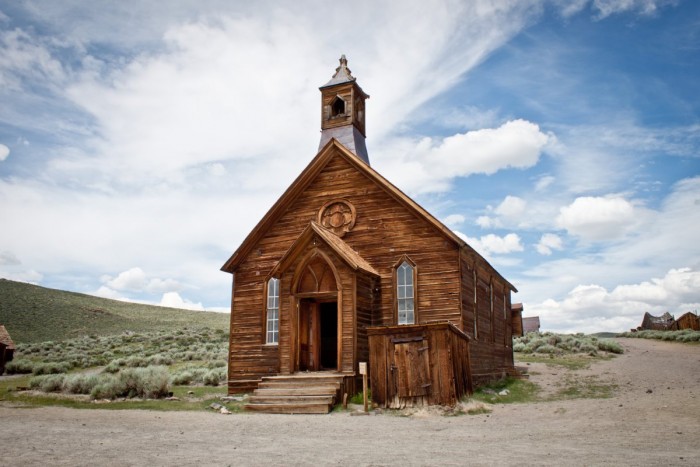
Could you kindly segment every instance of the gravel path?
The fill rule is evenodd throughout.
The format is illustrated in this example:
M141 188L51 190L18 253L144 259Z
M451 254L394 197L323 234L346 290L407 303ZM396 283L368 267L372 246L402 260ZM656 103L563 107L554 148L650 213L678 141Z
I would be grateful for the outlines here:
M619 339L627 353L612 360L594 364L590 369L573 372L579 378L593 377L619 386L614 397L607 399L588 399L494 406L491 414L451 417L432 414L408 417L392 415L353 416L339 412L327 416L240 414L226 416L207 412L175 412L84 410L58 408L20 409L0 405L0 465L91 465L427 465L700 465L700 346L636 339ZM552 370L532 376L532 381L541 385L554 384L566 371Z

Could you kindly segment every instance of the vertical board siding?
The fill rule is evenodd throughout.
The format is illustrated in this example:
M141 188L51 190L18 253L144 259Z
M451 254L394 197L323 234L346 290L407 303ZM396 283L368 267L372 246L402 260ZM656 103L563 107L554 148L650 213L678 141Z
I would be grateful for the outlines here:
M469 338L451 323L444 322L421 325L370 328L368 332L370 347L370 378L372 390L373 403L381 407L398 408L427 405L455 405L462 396L472 392L470 369Z
M407 255L416 266L416 316L419 324L435 321L449 321L472 337L476 315L479 328L478 336L470 347L473 372L492 373L502 368L512 350L506 346L510 327L498 321L502 316L497 300L494 301L494 322L491 324L489 281L493 284L495 297L507 285L485 261L468 247L461 249L442 232L352 165L340 155L334 155L307 186L294 195L293 201L265 231L256 236L248 254L237 263L233 287L229 373L230 381L250 379L294 370L296 306L291 288L296 262L280 272L280 323L279 346L265 345L265 282L272 270L326 203L340 198L355 206L356 220L353 229L342 237L343 241L376 270L378 277L351 268L321 241L317 246L331 258L338 274L338 303L343 353L338 363L341 372L356 373L357 362L375 358L365 330L370 326L396 326L394 268L399 259ZM487 284L486 289L473 283L472 274L477 269L479 281ZM477 308L473 303L474 287L477 287ZM456 349L451 345L446 348L451 354Z

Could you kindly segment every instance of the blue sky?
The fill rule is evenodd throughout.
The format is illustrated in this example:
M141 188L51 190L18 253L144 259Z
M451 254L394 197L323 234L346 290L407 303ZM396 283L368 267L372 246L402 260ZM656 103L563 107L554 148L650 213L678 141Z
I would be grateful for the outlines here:
M0 277L108 297L199 309L226 310L230 299L230 276L218 270L254 225L316 153L319 137L319 87L331 77L341 53L348 57L350 69L371 97L367 105L367 144L372 166L466 239L520 290L513 300L525 303L525 315L540 315L543 329L570 332L620 331L638 325L645 311L679 313L700 309L700 3L695 1L615 0L355 2L352 12L337 2L172 2L164 9L161 2L0 1Z

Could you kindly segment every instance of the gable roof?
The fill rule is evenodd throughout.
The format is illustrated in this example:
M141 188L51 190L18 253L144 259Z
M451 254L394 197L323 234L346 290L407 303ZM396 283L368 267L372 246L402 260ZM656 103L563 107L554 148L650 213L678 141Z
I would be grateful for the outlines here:
M311 239L314 233L325 243L349 266L354 270L361 270L374 275L379 276L378 272L363 258L339 237L313 220L310 223L292 244L272 270L270 274L275 277L279 271L285 269L289 261L293 259L296 255Z
M467 248L485 262L516 293L517 289L504 278L480 255L456 234L362 160L334 138L327 143L281 196L244 240L239 247L222 267L222 271L233 273L267 231L284 213L287 209L316 178L333 157L341 157L355 169L374 183L415 215L424 220L448 240L452 242L460 248Z
M10 336L4 325L0 325L0 343L4 344L8 349L15 349L15 345Z

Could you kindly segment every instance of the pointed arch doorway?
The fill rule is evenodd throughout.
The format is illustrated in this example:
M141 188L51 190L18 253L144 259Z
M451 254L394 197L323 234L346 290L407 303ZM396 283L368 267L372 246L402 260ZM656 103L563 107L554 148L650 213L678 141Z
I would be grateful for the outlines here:
M295 352L294 371L337 371L339 367L341 348L340 349L341 321L339 317L339 295L337 272L328 258L319 251L314 251L297 271L294 290L298 313L296 326L297 330L294 346Z

